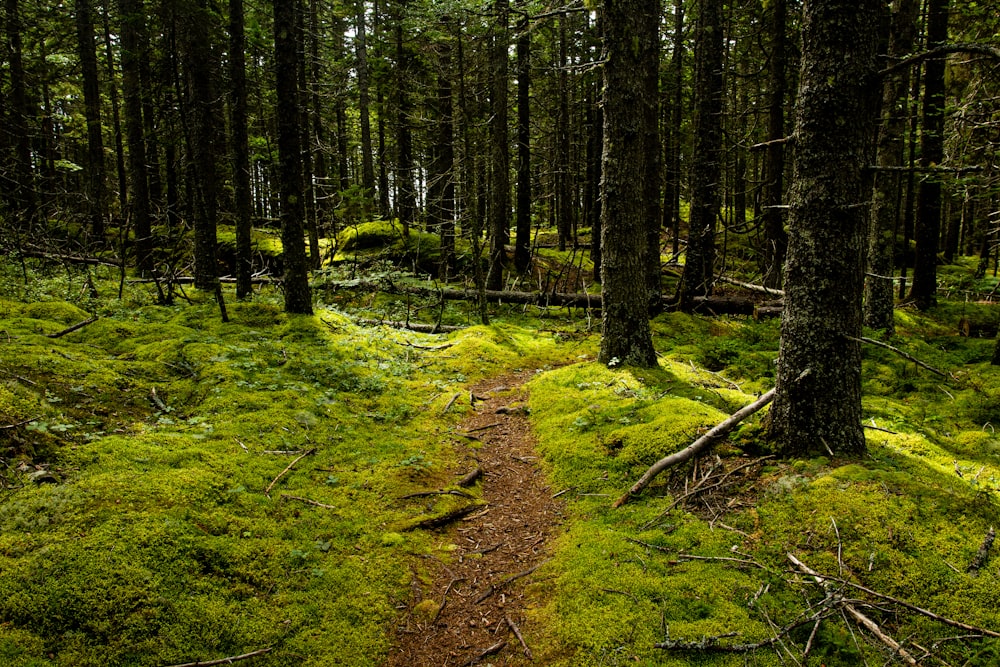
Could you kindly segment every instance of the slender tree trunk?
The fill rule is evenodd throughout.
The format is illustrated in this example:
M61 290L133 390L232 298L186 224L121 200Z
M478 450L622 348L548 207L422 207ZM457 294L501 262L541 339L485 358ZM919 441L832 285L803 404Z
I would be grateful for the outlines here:
M517 100L517 185L515 223L515 243L514 262L516 270L520 273L527 271L531 262L531 204L532 196L531 167L530 86L531 34L526 20L520 23L516 46Z
M231 131L233 159L234 208L236 233L236 297L242 299L252 294L252 245L251 241L252 219L248 126L248 109L246 83L245 42L245 28L243 0L229 0L230 55L229 59Z
M508 27L509 0L496 0L494 7L496 20L490 57L490 148L490 195L490 221L491 231L490 264L487 282L487 289L501 289L503 285L503 271L506 264L505 246L510 240L510 187L508 131L508 73L509 65L508 48L509 44Z
M784 284L785 295L775 399L770 416L770 435L783 455L862 453L866 447L861 421L861 305L865 219L862 203L868 198L863 171L868 162L878 96L878 29L881 11L880 0L818 0L804 5L802 69L795 123L796 146L789 216L789 243Z
M917 196L915 231L916 251L909 299L921 310L926 310L936 304L937 272L937 253L939 248L942 211L942 185L939 179L932 175L921 180L918 187ZM930 59L925 62L921 139L920 166L927 167L940 164L944 156L945 61L943 57ZM932 49L946 43L948 34L948 0L928 0L927 17L927 48Z
M651 367L657 365L648 319L648 293L646 281L647 226L644 219L646 212L642 199L647 192L644 180L648 171L645 161L650 153L644 145L643 118L647 105L655 105L655 99L648 99L649 89L644 76L648 61L657 59L658 49L657 38L659 17L652 3L641 0L604 0L602 22L604 37L604 133L602 187L602 312L603 330L599 359L604 364L625 364Z
M894 287L893 282L895 242L896 232L899 225L900 173L887 171L875 174L868 251L868 272L865 283L864 306L864 325L893 335ZM888 167L902 167L905 149L906 103L909 80L908 69L885 78L882 91L882 115L877 150L876 165ZM919 4L916 0L895 0L892 9L889 44L889 59L900 58L912 52L916 35L916 21Z
M37 203L31 159L31 144L27 119L33 115L28 106L23 60L22 29L19 0L6 0L6 30L10 83L8 131L14 151L13 160L14 173L13 188L9 189L8 202L11 210L18 222L17 227L26 232L36 215Z
M108 6L105 2L102 15L105 43L106 66L109 92L112 106L112 122L115 146L115 151L119 190L119 201L121 209L125 209L128 203L128 184L124 148L123 133L121 125L121 114L119 106L119 95L110 25Z
M396 105L395 124L397 157L396 172L396 182L398 197L396 204L397 215L405 234L409 234L410 228L416 219L416 195L414 179L414 167L413 140L410 116L412 112L409 87L412 83L413 68L412 55L405 42L403 22L406 5L405 1L401 1L396 6L394 25L396 65L395 72L395 101Z
M90 225L90 231L96 243L103 244L105 231L105 219L107 211L104 148L102 132L101 103L92 7L89 0L76 0L76 24L83 85L85 112L87 127L87 156L85 176L86 207Z
M153 270L150 205L146 152L146 143L143 116L140 68L142 42L140 31L146 19L141 0L119 0L119 9L122 20L121 33L124 110L128 150L128 168L131 192L130 201L132 227L135 237L136 263L141 273L148 274Z
M356 13L356 42L355 40L360 130L362 171L363 203L363 220L370 219L371 201L375 194L375 179L372 146L370 112L369 72L366 33L366 27L365 4L364 0L358 0L358 5Z
M695 32L695 77L694 128L695 144L690 175L690 226L681 294L682 308L691 308L695 297L711 294L714 279L715 237L720 205L722 131L721 120L724 91L722 69L724 46L722 24L722 0L700 0Z
M576 239L572 238L573 222L573 212L570 191L570 135L569 100L567 62L567 15L559 16L558 75L558 104L555 124L557 156L555 190L555 210L558 235L559 251L565 251L568 244L572 241L574 248Z
M664 218L670 226L672 233L672 252L675 257L680 253L680 225L681 221L680 202L682 187L681 160L682 147L683 103L684 7L684 3L679 1L675 3L674 26L671 61L672 87L673 99L671 103L669 151L667 160L668 168L668 185L665 200Z
M662 2L658 0L647 0L652 6L657 17L657 33L655 37L656 51L655 56L644 59L642 75L646 89L645 98L647 103L643 109L642 128L644 147L646 154L644 161L645 167L643 201L646 207L645 216L647 241L646 266L646 282L650 312L653 315L662 309L661 296L660 218L661 194L661 164L660 160L661 150L659 126L660 100L659 82L660 76L660 51L659 18L662 12Z
M452 46L450 40L438 45L439 56L438 60L437 95L434 103L436 134L429 171L428 204L428 227L439 234L441 245L439 274L444 279L451 274L454 267L455 241L455 176L453 86ZM445 29L452 28L449 22Z
M308 280L308 260L305 252L304 231L304 207L303 202L300 119L298 77L301 34L294 29L298 0L274 0L274 38L277 100L276 123L278 132L279 174L281 194L280 216L281 220L284 271L285 311L291 313L312 314L311 292Z
M787 67L787 0L773 0L770 5L769 26L771 51L769 62L768 121L767 146L764 165L763 212L764 259L765 269L763 284L768 287L780 289L782 282L782 272L788 240L784 225L783 209L785 158L784 146L785 130L784 106L787 87L786 71Z

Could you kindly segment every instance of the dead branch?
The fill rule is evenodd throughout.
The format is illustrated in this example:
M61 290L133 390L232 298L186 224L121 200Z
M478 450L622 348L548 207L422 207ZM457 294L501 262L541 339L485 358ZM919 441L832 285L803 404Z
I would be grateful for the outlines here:
M894 73L926 59L956 53L966 53L990 57L996 60L1000 60L1000 50L986 44L968 43L960 43L958 44L947 44L908 57L893 65L882 70L879 75L884 77Z
M726 435L745 418L755 413L772 401L775 391L771 389L756 400L738 411L714 427L686 448L680 451L663 458L648 469L644 475L622 496L612 506L616 508L621 507L633 496L642 491L656 476L669 467L686 461L698 454L705 448Z
M442 415L448 412L448 411L459 397L460 397L461 393L456 393L448 402L441 412Z
M283 493L280 497L283 499L294 500L325 509L337 509L337 507L319 502L308 498Z
M359 325L366 326L386 326L392 328L409 330L421 333L437 334L454 332L463 330L467 327L460 326L431 324L390 320L358 319L356 321Z
M98 315L77 323L67 328L55 333L47 334L46 337L55 339L78 330L98 320Z
M745 282L726 277L721 276L716 278L717 281L738 286L750 290L770 295L783 297L785 294L783 290Z
M171 667L210 667L218 665L222 665L249 659L267 654L274 649L269 647L239 655L207 661L198 661L179 664L168 666Z
M448 596L454 585L460 581L466 580L464 577L458 577L451 580L446 588L443 595L441 604L439 606L432 620L432 623L437 621L444 609L448 599Z
M477 467L462 477L457 483L457 485L464 488L473 485L483 474L482 468L477 465Z
M995 539L995 530L991 525L976 555L970 564L966 571L975 574L985 565L989 557L991 549Z
M471 495L463 491L451 489L449 490L441 490L417 492L401 496L396 499L401 500L419 497L424 497L438 495L454 495L472 499Z
M469 429L465 432L470 433L487 430L503 425L503 422L496 422L489 424Z
M505 615L504 619L509 628L514 634L522 646L524 654L529 660L533 660L533 656L522 635L517 625L511 620L509 616Z
M424 519L402 529L405 532L420 529L429 529L441 527L464 517L476 510L486 506L481 503L473 503L448 512L442 515L432 517Z
M501 640L501 641L491 646L484 650L476 656L463 663L462 667L469 667L479 662L484 658L497 653L503 649L507 644L506 640Z
M7 430L16 428L39 420L42 416L38 416L27 419L14 423L0 426L0 430Z
M774 455L768 455L743 464L729 471L722 475L720 481L705 487L698 487L681 496L674 500L664 513L656 518L660 518L675 507L685 502L688 498L723 486L728 478L733 474L741 470L762 462L768 459L774 458Z
M303 453L295 459L280 473L279 473L265 489L264 494L269 496L270 491L278 481L296 465L299 461L315 452L317 448L311 448Z
M906 352L888 344L877 340L866 337L857 338L850 336L844 336L847 338L854 341L873 345L887 349L920 366L942 377L949 378L948 374L933 367L923 362Z
M506 578L498 584L490 586L474 603L479 604L487 599L497 592L517 579L522 578L531 574L542 566L548 563L552 559L547 559L523 571L510 576Z
M810 568L792 554L788 552L787 557L804 573L812 577L814 581L824 589L828 599L834 602L845 612L903 659L906 663L914 666L918 665L917 661L907 650L894 639L888 635L873 621L862 613L842 596L834 590L832 582Z

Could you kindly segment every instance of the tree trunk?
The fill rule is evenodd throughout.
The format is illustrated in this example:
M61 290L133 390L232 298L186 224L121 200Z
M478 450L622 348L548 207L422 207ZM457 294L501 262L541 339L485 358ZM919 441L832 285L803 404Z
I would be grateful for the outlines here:
M861 420L861 305L865 219L862 203L870 196L864 190L863 169L867 164L878 91L878 31L881 3L877 0L820 0L804 6L802 69L796 115L796 146L789 216L789 244L784 283L785 298L775 396L769 431L783 456L837 453L859 454L866 449Z
M363 199L363 220L368 220L370 216L371 202L375 194L375 179L372 146L370 112L369 74L366 29L365 4L364 0L358 0L358 5L356 13L356 40L355 44L356 52L358 96L358 109L360 125Z
M672 90L673 98L670 103L670 119L667 146L667 184L664 200L664 220L671 230L672 240L672 254L676 257L680 251L680 197L682 188L681 157L683 143L681 136L684 104L683 87L684 21L684 2L675 2L674 29L671 60Z
M119 103L119 94L116 79L116 69L114 59L114 52L109 19L109 9L106 2L102 14L105 44L106 65L110 98L112 107L112 122L114 137L116 162L119 190L118 197L121 210L127 207L128 190L127 170L125 160L123 136Z
M299 43L302 37L295 29L295 16L298 0L274 0L274 37L277 105L276 110L276 123L278 132L279 174L281 194L280 216L284 271L285 309L289 313L312 314L312 308L310 287L308 281L308 261L305 251L303 220L304 216L302 181L301 142L298 79Z
M555 210L559 249L564 252L570 242L575 246L576 239L572 238L573 224L573 215L570 179L570 132L567 60L567 15L561 15L559 19L557 90L558 99L555 126L556 139Z
M150 205L147 170L145 130L144 132L140 67L142 42L140 30L146 19L141 0L119 0L119 9L122 22L121 31L124 110L128 150L128 168L131 192L130 200L131 226L135 235L136 264L141 273L148 275L153 269Z
M217 66L213 60L210 28L212 19L204 0L195 0L188 6L181 28L183 36L192 123L194 156L197 179L196 199L198 206L194 216L194 235L195 287L204 290L214 290L218 279L218 270L216 254L217 238L218 181L216 156L218 152L217 138L219 130L215 121L219 113L213 77Z
M783 209L785 160L784 155L785 122L784 109L787 80L786 74L787 64L786 46L787 42L787 0L772 0L769 27L771 51L769 61L768 120L767 147L765 155L763 200L764 273L763 284L768 287L780 289L782 282L782 272L788 240L784 225Z
M509 0L496 0L494 7L496 15L490 60L490 113L489 126L491 143L490 150L490 229L491 233L490 264L487 280L487 289L501 289L503 285L503 271L506 264L505 246L509 243L510 211L510 186L508 132L508 73L509 65L508 48L509 44L508 27Z
M660 48L659 19L662 12L662 2L658 0L648 0L657 17L657 31L655 37L655 54L644 59L642 75L646 90L645 95L646 104L642 110L642 129L645 154L644 162L645 166L643 201L646 208L644 213L647 239L646 268L646 284L650 314L656 314L661 308L660 206L661 166L660 157L661 151L659 125L660 97L659 87L660 71Z
M236 234L236 297L242 299L252 294L252 249L251 238L252 224L248 124L245 53L246 48L243 0L229 0L230 57L229 55L231 134L233 161L234 207Z
M644 205L647 150L644 145L643 110L656 101L648 99L648 86L643 75L648 60L657 58L658 13L652 3L641 0L604 0L602 22L604 34L604 134L602 190L602 265L603 331L598 361L607 364L626 364L650 367L657 365L648 319L648 292L645 283L647 243Z
M433 104L436 135L431 151L431 159L428 171L429 182L427 216L429 228L439 234L441 245L439 275L443 279L450 275L454 267L455 241L455 185L454 124L452 48L451 40L447 38L438 48L438 65L436 99ZM447 30L452 27L448 21Z
M940 179L932 175L920 181L917 193L917 208L914 234L916 247L911 288L909 298L919 310L926 310L936 304L937 266L942 208L942 187ZM920 161L921 168L940 164L944 156L945 58L931 58L925 62ZM927 49L933 49L944 44L948 35L948 0L928 0L927 17Z
M705 296L711 293L714 279L715 235L720 204L722 129L721 120L724 91L722 69L724 46L722 24L722 0L700 0L695 32L695 76L694 129L695 143L690 174L690 226L680 302L685 309L696 296Z
M107 201L105 181L105 165L101 113L101 102L92 8L90 0L76 0L76 22L78 45L83 82L85 113L87 128L87 157L85 171L85 184L87 216L89 220L90 230L95 242L103 244L105 229L105 218L107 210Z
M3 189L7 192L8 205L17 222L15 226L23 232L27 232L35 216L37 204L31 161L31 145L27 119L34 115L28 108L24 66L23 62L20 8L18 0L6 0L6 33L9 60L7 64L10 72L10 94L8 124L7 131L14 151L13 160L14 173L12 187Z
M394 28L395 48L395 125L397 154L396 167L396 179L397 193L396 212L405 234L409 234L409 230L416 218L416 195L414 183L414 167L412 130L410 125L411 103L408 87L412 84L412 56L405 43L403 22L405 9L405 0L401 0L395 4Z
M532 189L531 176L530 77L530 61L531 35L527 21L522 21L516 43L517 91L517 186L515 224L515 240L514 263L517 271L522 274L529 268L531 261L531 211Z
M893 281L896 230L899 226L900 172L877 172L875 176L868 251L868 273L865 284L864 307L864 325L893 335L894 288ZM902 167L905 149L906 105L909 78L908 69L898 73L887 76L883 83L881 128L878 141L876 162L877 166ZM916 0L894 0L890 27L889 60L902 57L912 52L916 34L916 21L919 4Z

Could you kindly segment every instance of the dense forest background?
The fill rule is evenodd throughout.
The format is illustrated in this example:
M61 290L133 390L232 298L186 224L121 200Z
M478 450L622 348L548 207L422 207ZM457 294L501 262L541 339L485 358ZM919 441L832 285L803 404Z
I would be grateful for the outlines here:
M0 105L0 663L14 665L189 665L245 660L267 665L417 664L406 638L463 627L462 643L426 664L497 662L564 665L621 664L996 664L1000 613L993 548L1000 474L997 277L1000 260L1000 14L976 0L568 2L442 0L209 2L3 0ZM560 501L551 533L517 522L503 541L468 536L473 516L491 523L505 504L490 493L526 491L502 477L515 464L531 467L546 501ZM524 420L520 454L487 442L511 414ZM480 561L493 577L461 583L450 567Z

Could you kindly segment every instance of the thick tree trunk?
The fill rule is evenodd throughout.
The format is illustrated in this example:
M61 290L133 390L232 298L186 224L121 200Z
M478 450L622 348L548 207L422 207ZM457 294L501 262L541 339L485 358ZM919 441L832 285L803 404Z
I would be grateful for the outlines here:
M305 251L303 219L304 213L302 183L301 141L298 80L300 35L295 31L295 18L297 0L274 0L274 35L277 102L276 123L278 132L279 174L281 194L280 212L284 270L285 310L290 313L311 314L312 308L310 287L308 281L308 261Z
M652 367L657 364L648 321L648 293L645 280L647 244L644 203L647 150L644 145L643 110L656 102L648 98L648 88L642 74L649 59L656 59L658 52L657 36L659 16L652 3L641 0L605 0L603 4L604 56L604 134L602 188L602 263L603 329L599 361L606 364L618 363Z
M899 221L900 173L879 172L875 174L868 252L868 272L865 283L864 308L864 324L871 328L884 331L891 336L894 331L894 287L893 283L895 239ZM876 158L877 166L902 167L905 148L906 104L909 81L908 69L885 78L882 95L882 116ZM912 52L915 39L917 14L920 4L915 0L894 0L890 30L889 59L902 57Z
M865 442L861 421L861 303L865 219L862 205L869 195L864 190L863 169L867 163L876 107L878 61L877 50L881 3L876 0L819 0L805 4L803 19L803 59L795 126L796 146L789 216L789 244L784 285L785 296L775 400L771 413L770 434L784 455L864 452Z
M926 310L936 304L937 266L942 209L942 185L939 179L932 175L921 180L918 187L914 236L916 244L912 281L909 298L920 310ZM927 167L940 164L944 155L945 58L928 59L925 64L920 157L920 167ZM948 0L928 0L927 15L927 48L932 49L941 46L947 41L948 29Z
M700 0L695 33L695 77L694 128L695 144L690 175L690 226L681 294L681 306L691 303L693 298L710 294L714 280L715 236L720 204L722 131L721 119L724 90L723 85L722 65L724 50L722 23L722 0Z
M89 0L76 0L76 24L83 85L85 112L87 127L87 158L85 170L85 186L87 215L89 219L90 231L95 242L103 244L105 229L105 218L107 210L107 201L105 181L105 165L101 113L101 104L92 7Z
M252 226L248 124L245 53L245 28L243 0L229 0L229 12L230 52L229 61L230 89L230 124L233 162L234 208L236 235L236 298L245 298L251 294L252 257L251 234Z

